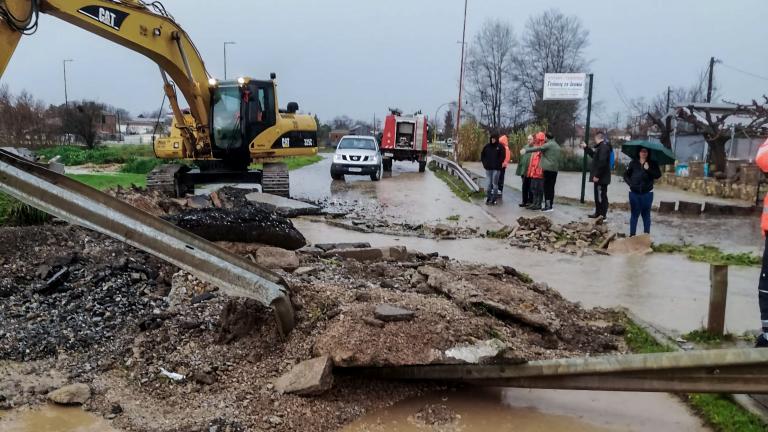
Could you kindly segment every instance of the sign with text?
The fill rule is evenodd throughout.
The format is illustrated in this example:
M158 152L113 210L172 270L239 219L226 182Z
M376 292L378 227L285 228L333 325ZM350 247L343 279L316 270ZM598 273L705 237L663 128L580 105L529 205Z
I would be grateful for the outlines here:
M544 80L543 100L576 100L584 98L587 81L585 73L546 73Z

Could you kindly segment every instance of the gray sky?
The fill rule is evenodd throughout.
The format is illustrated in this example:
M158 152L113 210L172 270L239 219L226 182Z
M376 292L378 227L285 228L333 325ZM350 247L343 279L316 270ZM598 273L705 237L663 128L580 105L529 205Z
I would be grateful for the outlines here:
M223 76L222 42L232 40L238 45L228 47L229 74L267 77L272 70L278 74L280 105L296 100L304 112L316 113L324 120L343 114L362 119L383 116L390 105L409 111L420 109L431 116L441 103L457 99L463 0L399 0L377 1L345 0L230 0L226 1L164 0L167 9L190 34L202 54L211 75ZM616 89L621 89L627 98L651 97L668 86L691 85L712 55L730 65L768 78L768 57L765 46L768 36L768 0L711 1L695 0L592 0L583 3L570 0L469 0L468 40L488 17L508 20L519 36L529 16L551 7L579 16L590 33L590 45L587 51L595 77L595 100L600 103L597 124L611 122L612 112L627 111ZM75 59L68 67L70 99L94 99L124 108L135 114L159 108L163 92L157 67L148 59L54 18L43 15L38 33L23 39L2 80L16 92L25 89L48 103L63 103L62 58ZM717 65L716 74L721 93L727 99L745 101L768 92L768 82Z

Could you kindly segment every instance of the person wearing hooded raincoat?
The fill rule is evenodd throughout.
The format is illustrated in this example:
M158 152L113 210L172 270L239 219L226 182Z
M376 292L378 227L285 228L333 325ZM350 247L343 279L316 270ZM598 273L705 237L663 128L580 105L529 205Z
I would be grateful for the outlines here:
M486 204L492 205L496 204L497 198L497 189L499 176L505 157L505 152L503 146L498 142L499 135L495 133L491 135L489 143L484 146L481 153L481 161L483 166L486 171L486 176L488 180L487 197Z
M768 348L768 235L768 194L764 199L761 220L761 228L762 234L765 239L765 246L762 259L762 266L759 279L758 292L758 300L760 313L762 333L757 339L755 347L760 348ZM768 173L768 139L759 147L755 162L764 173Z
M531 181L532 203L526 208L530 210L542 210L542 204L544 196L544 172L542 166L542 152L538 151L532 155L528 169L527 174ZM546 140L546 135L542 132L538 132L534 138L534 146L539 147L543 146Z
M526 207L531 204L532 200L530 186L530 178L526 175L530 164L532 153L526 152L521 155L516 171L516 175L520 176L522 181L522 202L518 205L521 207ZM528 135L527 140L527 145L532 147L534 140L533 135Z
M509 147L509 143L507 135L502 135L499 139L499 143L504 147L505 153L505 158L502 164L502 167L500 171L497 188L498 192L497 197L501 200L504 186L506 170L510 162L511 154Z
M555 194L555 186L560 164L561 152L561 147L551 134L545 134L546 142L543 146L528 146L523 149L525 153L536 152L541 152L541 163L544 174L544 206L543 211L548 212L553 211L553 205Z

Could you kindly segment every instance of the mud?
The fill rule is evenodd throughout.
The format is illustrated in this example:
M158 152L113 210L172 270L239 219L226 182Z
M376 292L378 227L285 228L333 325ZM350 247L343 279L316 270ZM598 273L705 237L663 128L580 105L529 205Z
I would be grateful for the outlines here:
M52 405L45 405L33 410L26 410L10 413L5 416L0 411L0 430L7 432L117 432L108 421L87 412L78 407L63 407Z
M617 393L537 390L463 388L465 389L442 391L403 401L383 410L371 413L344 428L342 432L421 432L425 431L444 432L462 431L467 432L543 431L552 432L602 432L606 431L639 432L649 430L691 432L707 431L700 421L690 415L686 407L672 396L660 394ZM648 416L649 411L655 414Z

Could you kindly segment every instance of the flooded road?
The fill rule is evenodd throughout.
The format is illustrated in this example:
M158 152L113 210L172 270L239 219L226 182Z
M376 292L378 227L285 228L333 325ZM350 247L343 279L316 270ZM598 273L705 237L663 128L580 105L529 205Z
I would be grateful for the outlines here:
M709 430L675 397L663 394L647 394L512 389L470 389L450 391L404 401L384 410L367 415L345 428L342 432L411 432L434 431L489 432L593 432L614 431L627 432L655 430L689 432Z
M427 253L434 252L457 259L493 265L509 265L529 274L534 280L547 283L571 301L580 302L587 307L626 307L645 320L670 331L684 333L700 328L706 323L709 295L709 264L691 261L684 256L675 254L653 254L646 256L585 256L581 258L562 254L550 254L511 247L505 241L488 239L472 239L443 241L410 237L359 233L299 219L293 221L310 243L335 242L368 242L375 246L401 245ZM729 272L729 285L726 318L727 331L738 334L756 329L759 322L756 285L760 269L753 267L730 267Z
M78 407L63 407L51 405L45 405L37 409L2 413L0 410L0 431L8 432L116 432L106 420L84 411Z

